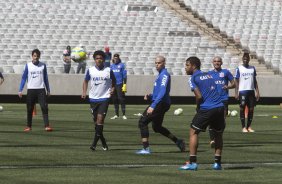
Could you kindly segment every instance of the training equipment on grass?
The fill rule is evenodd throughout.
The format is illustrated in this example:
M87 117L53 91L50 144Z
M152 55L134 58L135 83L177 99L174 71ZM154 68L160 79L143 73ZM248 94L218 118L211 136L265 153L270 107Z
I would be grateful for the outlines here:
M232 110L230 114L233 118L234 117L237 116L238 112L236 110Z
M174 111L174 115L181 115L183 113L183 109L181 108L179 108Z
M71 59L75 62L79 62L86 59L86 51L81 47L76 47L72 49L71 54Z
M4 111L3 110L3 106L0 106L0 112Z

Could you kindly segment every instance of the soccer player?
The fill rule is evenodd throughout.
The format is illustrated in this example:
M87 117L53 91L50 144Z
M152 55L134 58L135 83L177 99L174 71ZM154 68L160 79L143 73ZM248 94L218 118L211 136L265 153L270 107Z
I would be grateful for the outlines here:
M144 100L151 100L151 104L146 108L141 117L139 121L139 127L141 135L141 139L143 144L143 149L137 151L136 154L151 154L149 146L149 133L148 124L152 121L152 126L154 131L161 134L166 137L172 140L178 147L182 152L185 151L185 144L183 140L179 139L172 134L169 130L162 126L163 121L165 113L170 109L171 102L169 93L170 93L171 82L171 78L168 72L165 67L165 59L162 55L155 58L155 64L156 68L159 73L155 81L154 85L153 94L148 94L144 96Z
M235 83L234 78L230 71L226 69L222 69L222 67L221 67L223 63L222 60L222 58L218 56L217 56L213 58L213 64L214 70L210 71L209 72L214 79L216 83L216 85L218 85L219 94L220 94L222 101L224 105L224 117L226 120L226 116L228 113L228 104L229 94L228 90L231 89L235 88ZM215 144L214 139L214 134L212 129L209 129L210 140L210 144L213 149Z
M122 117L125 121L127 118L125 115L125 109L126 111L125 102L125 95L126 89L127 75L124 63L122 63L120 58L119 54L114 54L113 62L110 67L114 74L116 79L116 84L114 92L112 96L115 110L115 116L114 116L110 119L117 119L119 116L119 104L121 104L121 108L123 116Z
M221 156L223 145L222 135L225 127L224 112L224 107L220 96L218 92L217 87L213 78L210 74L202 72L200 69L201 64L200 60L196 57L189 57L186 61L186 65L185 70L188 75L192 75L190 79L190 86L195 95L197 107L197 112L192 121L190 131L190 141L189 139L190 156L189 161L178 169L183 170L197 170L198 167L197 160L198 136L201 131L205 131L208 125L214 131L215 139L215 162L212 167L213 169L218 170L222 170L221 163Z
M107 67L110 67L112 58L112 52L111 54L109 46L105 46L104 50L105 48L105 53L106 57L105 60L105 64L103 64Z
M46 65L43 63L39 61L41 54L41 53L38 49L34 49L32 52L32 62L27 63L24 69L19 89L18 95L21 99L22 97L22 92L25 85L26 80L27 82L27 127L23 131L28 132L32 130L32 115L35 103L36 103L37 99L41 107L43 119L46 131L50 131L54 130L50 127L49 122L48 111L47 96L50 96L50 90L48 78ZM46 91L47 89L47 93L46 95Z
M254 108L257 100L258 101L260 97L260 95L258 85L256 77L256 70L254 66L250 66L249 64L250 58L249 53L244 53L243 56L242 61L243 59L243 65L239 66L236 70L235 80L236 78L235 97L238 101L239 99L240 107L240 118L242 126L242 132L253 132L255 131L251 128L252 118L253 120ZM247 120L247 126L245 123L245 108L247 105L249 109Z
M0 73L0 85L4 82L4 78L1 72Z
M106 116L109 104L109 100L112 93L114 89L115 83L115 78L113 73L109 67L104 67L105 57L105 53L100 50L94 52L93 57L95 62L95 66L90 67L86 72L84 82L83 80L82 98L85 99L89 80L91 85L90 84L89 96L90 106L94 121L95 125L95 133L93 142L90 148L91 150L95 151L97 143L100 139L102 143L102 149L106 151L108 148L105 138L103 134L104 120Z

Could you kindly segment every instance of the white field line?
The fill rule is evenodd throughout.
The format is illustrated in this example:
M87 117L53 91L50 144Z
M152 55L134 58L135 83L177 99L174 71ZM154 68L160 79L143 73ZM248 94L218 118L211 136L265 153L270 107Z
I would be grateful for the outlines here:
M133 168L152 167L178 167L182 165L168 164L91 164L77 164L79 165L74 164L72 165L0 165L0 169L34 169L41 168L39 169L50 168ZM222 164L222 167L226 169L238 168L242 168L242 169L250 167L260 167L265 166L269 167L276 166L282 166L282 162L269 163L265 162L266 163L242 163L236 164L228 163ZM209 168L210 168L212 164L200 164L199 162L199 169L204 168L202 169Z

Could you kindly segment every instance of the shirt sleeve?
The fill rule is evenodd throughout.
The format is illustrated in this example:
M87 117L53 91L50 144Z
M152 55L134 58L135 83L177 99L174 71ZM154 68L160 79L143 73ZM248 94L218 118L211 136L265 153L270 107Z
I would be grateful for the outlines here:
M28 67L26 63L22 77L21 84L20 82L19 92L22 92L26 82L28 75Z
M227 71L227 75L228 81L232 81L234 78L230 71L228 69Z
M90 79L89 69L87 69L85 76L85 80L87 81L91 80Z
M50 89L49 82L48 78L47 69L46 65L44 63L44 68L43 72L44 78L44 83L47 91L50 93Z
M193 76L191 76L189 80L189 84L192 92L193 91L197 88L196 82L195 84L195 80Z
M156 98L153 102L150 107L155 108L158 103L162 100L166 92L169 81L170 80L168 75L164 74L160 79L160 83L156 85L160 85L159 88L159 90Z

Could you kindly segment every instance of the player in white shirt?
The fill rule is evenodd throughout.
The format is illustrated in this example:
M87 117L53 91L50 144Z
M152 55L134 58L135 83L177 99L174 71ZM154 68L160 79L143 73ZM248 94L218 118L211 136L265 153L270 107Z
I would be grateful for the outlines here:
M18 95L21 99L22 97L22 92L26 82L27 80L27 127L23 131L27 132L31 131L32 127L32 113L37 99L41 107L45 128L46 131L50 131L54 130L49 126L48 108L47 99L47 95L50 96L50 89L48 80L47 69L45 64L39 61L41 53L38 49L34 49L32 52L32 62L29 62L25 67L22 77L21 83L19 89ZM46 91L47 89L47 93L46 95Z
M254 66L250 66L249 64L250 58L249 53L244 53L243 58L243 65L239 66L236 70L235 80L236 84L235 91L235 98L240 101L240 118L242 125L242 132L254 132L254 131L251 127L254 112L254 108L256 104L256 101L258 101L260 97L258 85L256 77L256 70ZM248 111L247 126L245 123L245 109L246 105L249 109Z
M115 84L115 78L113 73L109 67L104 67L105 57L105 53L99 50L94 52L93 57L96 65L91 67L87 70L83 84L82 97L84 99L86 99L86 94L88 86L88 82L90 81L89 97L90 107L92 112L93 118L95 125L95 134L93 142L90 148L91 150L95 151L97 143L101 138L102 145L102 149L106 151L108 148L103 133L104 120L106 116L109 104L110 97L113 92Z

